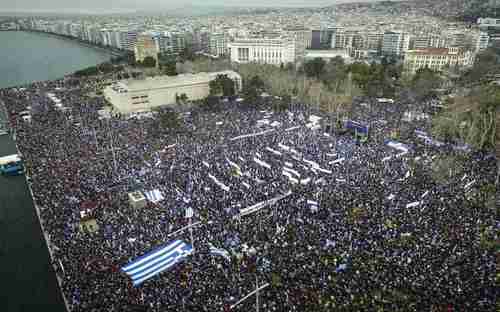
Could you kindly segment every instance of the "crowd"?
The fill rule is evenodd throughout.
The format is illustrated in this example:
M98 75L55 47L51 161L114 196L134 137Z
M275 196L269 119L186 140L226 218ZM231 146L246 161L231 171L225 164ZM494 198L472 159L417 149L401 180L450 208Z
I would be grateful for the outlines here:
M496 262L493 242L499 226L493 201L496 168L495 157L487 153L454 148L453 143L437 145L416 136L415 130L429 132L429 119L406 120L396 104L358 103L354 105L351 118L370 125L372 139L362 144L349 132L327 131L331 117L295 104L290 111L274 112L267 107L251 108L242 103L228 102L220 111L207 111L195 108L183 113L180 129L162 129L157 118L99 117L98 111L105 106L104 100L95 94L102 83L102 78L66 79L50 82L39 82L27 87L1 90L0 95L7 108L36 204L41 209L41 221L49 234L58 276L62 277L62 290L72 311L226 311L257 286L270 285L258 293L260 311L494 311L498 292L495 282ZM183 262L136 287L120 269L135 258L176 238L194 245L196 251ZM128 192L159 190L165 199L135 210L129 205ZM403 125L407 131L397 148L384 142L393 129ZM186 210L190 206L194 211L193 241L187 230L174 236L168 235L187 225ZM240 216L239 212L252 205L280 196L279 200L251 214ZM235 307L235 311L252 311L256 303L254 295ZM209 244L228 251L231 259L210 255ZM96 220L97 231L89 231L79 225L90 217ZM53 92L65 107L58 109L46 95ZM31 122L23 121L19 114L29 109Z

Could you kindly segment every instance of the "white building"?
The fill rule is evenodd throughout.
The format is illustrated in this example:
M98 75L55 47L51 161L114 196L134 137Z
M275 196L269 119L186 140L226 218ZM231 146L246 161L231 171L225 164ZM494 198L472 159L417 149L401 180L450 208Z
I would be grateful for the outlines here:
M472 66L474 62L474 53L458 48L426 48L428 49L408 50L405 56L404 67L407 72L414 73L419 69L424 68L428 68L435 71L440 71L447 67L456 67L460 68Z
M477 24L479 24L479 27L482 28L500 28L500 19L496 18L478 18Z
M143 33L138 36L134 49L135 60L143 62L146 57L151 57L157 61L158 61L158 55L159 51L154 38L154 34L148 33Z
M286 28L282 31L287 37L292 39L295 43L295 58L298 59L305 57L305 51L311 47L312 43L312 30L300 27L295 28Z
M328 62L333 59L337 57L339 57L343 58L345 63L351 63L351 58L347 50L345 49L332 49L330 50L306 50L305 57L306 60L312 60L310 59L320 58Z
M295 41L291 38L281 37L279 38L254 38L236 39L229 44L231 59L232 62L239 63L261 63L278 65L290 63L294 63L296 59L295 48Z
M409 49L410 37L407 33L401 32L395 32L389 31L384 33L381 51L383 55L392 56L403 56Z
M228 54L228 43L229 39L225 33L211 33L209 36L209 53L215 57L219 57L224 56Z
M488 33L484 32L481 32L478 37L477 39L476 46L476 52L479 52L488 48L489 42L489 37Z
M120 34L120 42L123 49L130 51L134 51L135 46L137 41L138 31L128 30L126 31L122 31Z
M155 107L176 104L176 97L186 93L189 100L199 100L209 96L209 82L215 79L219 74L226 75L234 81L237 92L241 90L241 76L237 73L233 71L191 74L186 74L175 76L162 76L137 80L133 79L118 81L107 87L104 91L105 98L111 103L115 110L123 114L129 114L149 111Z

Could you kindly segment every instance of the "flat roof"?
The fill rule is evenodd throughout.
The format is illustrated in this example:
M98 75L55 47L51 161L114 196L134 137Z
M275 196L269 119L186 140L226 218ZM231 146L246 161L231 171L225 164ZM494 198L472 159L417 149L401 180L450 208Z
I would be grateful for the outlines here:
M183 74L175 76L163 76L151 77L144 79L134 79L122 80L118 82L118 85L129 92L134 92L148 90L152 89L176 87L182 85L189 85L201 83L207 83L216 76L222 74L228 75L231 78L237 77L237 78L241 79L240 75L233 71L223 71L217 72L208 73L204 72L195 74Z
M422 49L418 49L412 50L407 51L407 53L420 54L433 54L444 55L451 54L448 48L426 48Z

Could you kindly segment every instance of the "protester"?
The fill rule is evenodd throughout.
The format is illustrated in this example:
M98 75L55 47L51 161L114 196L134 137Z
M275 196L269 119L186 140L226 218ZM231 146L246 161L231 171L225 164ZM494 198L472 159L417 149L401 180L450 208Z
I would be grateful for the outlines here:
M184 113L181 128L177 130L162 129L159 118L99 117L98 111L107 105L96 93L112 76L78 80L71 77L51 82L38 82L24 88L3 89L0 95L6 105L36 204L41 209L41 221L50 237L57 273L62 279L62 291L73 311L131 311L138 306L150 311L225 311L257 286L271 284L259 292L260 311L494 311L498 291L495 284L495 252L491 244L499 225L487 191L495 182L495 158L486 153L454 148L453 142L440 145L429 134L424 141L422 133L430 133L430 120L404 121L404 110L396 104L354 105L351 118L369 127L371 139L362 145L350 132L340 134L337 130L324 133L325 126L333 123L328 116L298 104L283 112L274 112L265 106L253 109L240 102L227 102L219 112L193 108ZM120 269L132 260L174 239L194 244L195 252L184 261L135 287ZM164 199L141 209L133 209L128 202L128 193L136 190L144 192L158 190ZM193 242L188 230L173 237L168 235L190 223L184 214L190 206L194 211L193 222L202 221L193 228ZM96 220L98 231L79 230L83 211ZM408 129L404 141L385 142L391 131L400 126ZM437 164L442 158L454 161L441 180ZM235 308L245 312L255 308L255 297L251 297ZM209 244L228 252L231 258L211 255ZM239 216L246 208L271 199L255 212ZM56 107L48 92L59 98L64 108ZM31 122L23 121L20 112L30 110Z

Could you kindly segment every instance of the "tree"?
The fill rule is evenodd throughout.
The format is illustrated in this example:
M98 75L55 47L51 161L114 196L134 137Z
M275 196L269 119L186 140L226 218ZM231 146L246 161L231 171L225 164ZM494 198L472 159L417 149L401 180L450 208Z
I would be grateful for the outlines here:
M176 104L180 105L183 104L187 103L188 99L188 96L184 93L183 93L179 95L176 92Z
M325 68L326 63L323 59L319 58L315 58L312 60L308 61L304 63L304 69L303 69L305 73L308 77L313 77L317 79L318 79L323 75Z
M171 61L167 63L166 63L162 66L162 70L166 75L170 76L174 76L178 75L176 68L176 65L175 61Z
M146 56L142 62L142 66L152 68L152 67L156 67L156 63L157 63L155 58L150 56Z
M202 103L201 103L203 108L208 111L215 112L221 110L220 100L221 99L217 96L210 95L204 99Z
M264 92L264 89L265 85L263 80L257 75L254 75L244 86L243 92L244 98L246 103L250 105L257 105L258 100L260 95Z
M181 124L179 114L173 110L172 109L164 108L156 108L155 111L158 112L158 116L160 124L160 126L164 129L174 130L179 128Z
M500 54L493 49L489 49L477 54L473 67L468 70L462 77L462 82L466 84L469 83L474 83L480 81L490 74L500 74Z
M210 95L214 95L233 96L235 93L235 84L233 80L226 75L218 74L214 80L210 81L209 85L210 91Z
M411 82L410 88L416 96L419 101L427 99L435 94L434 90L440 87L442 83L442 79L438 73L428 68L420 68L416 73Z

